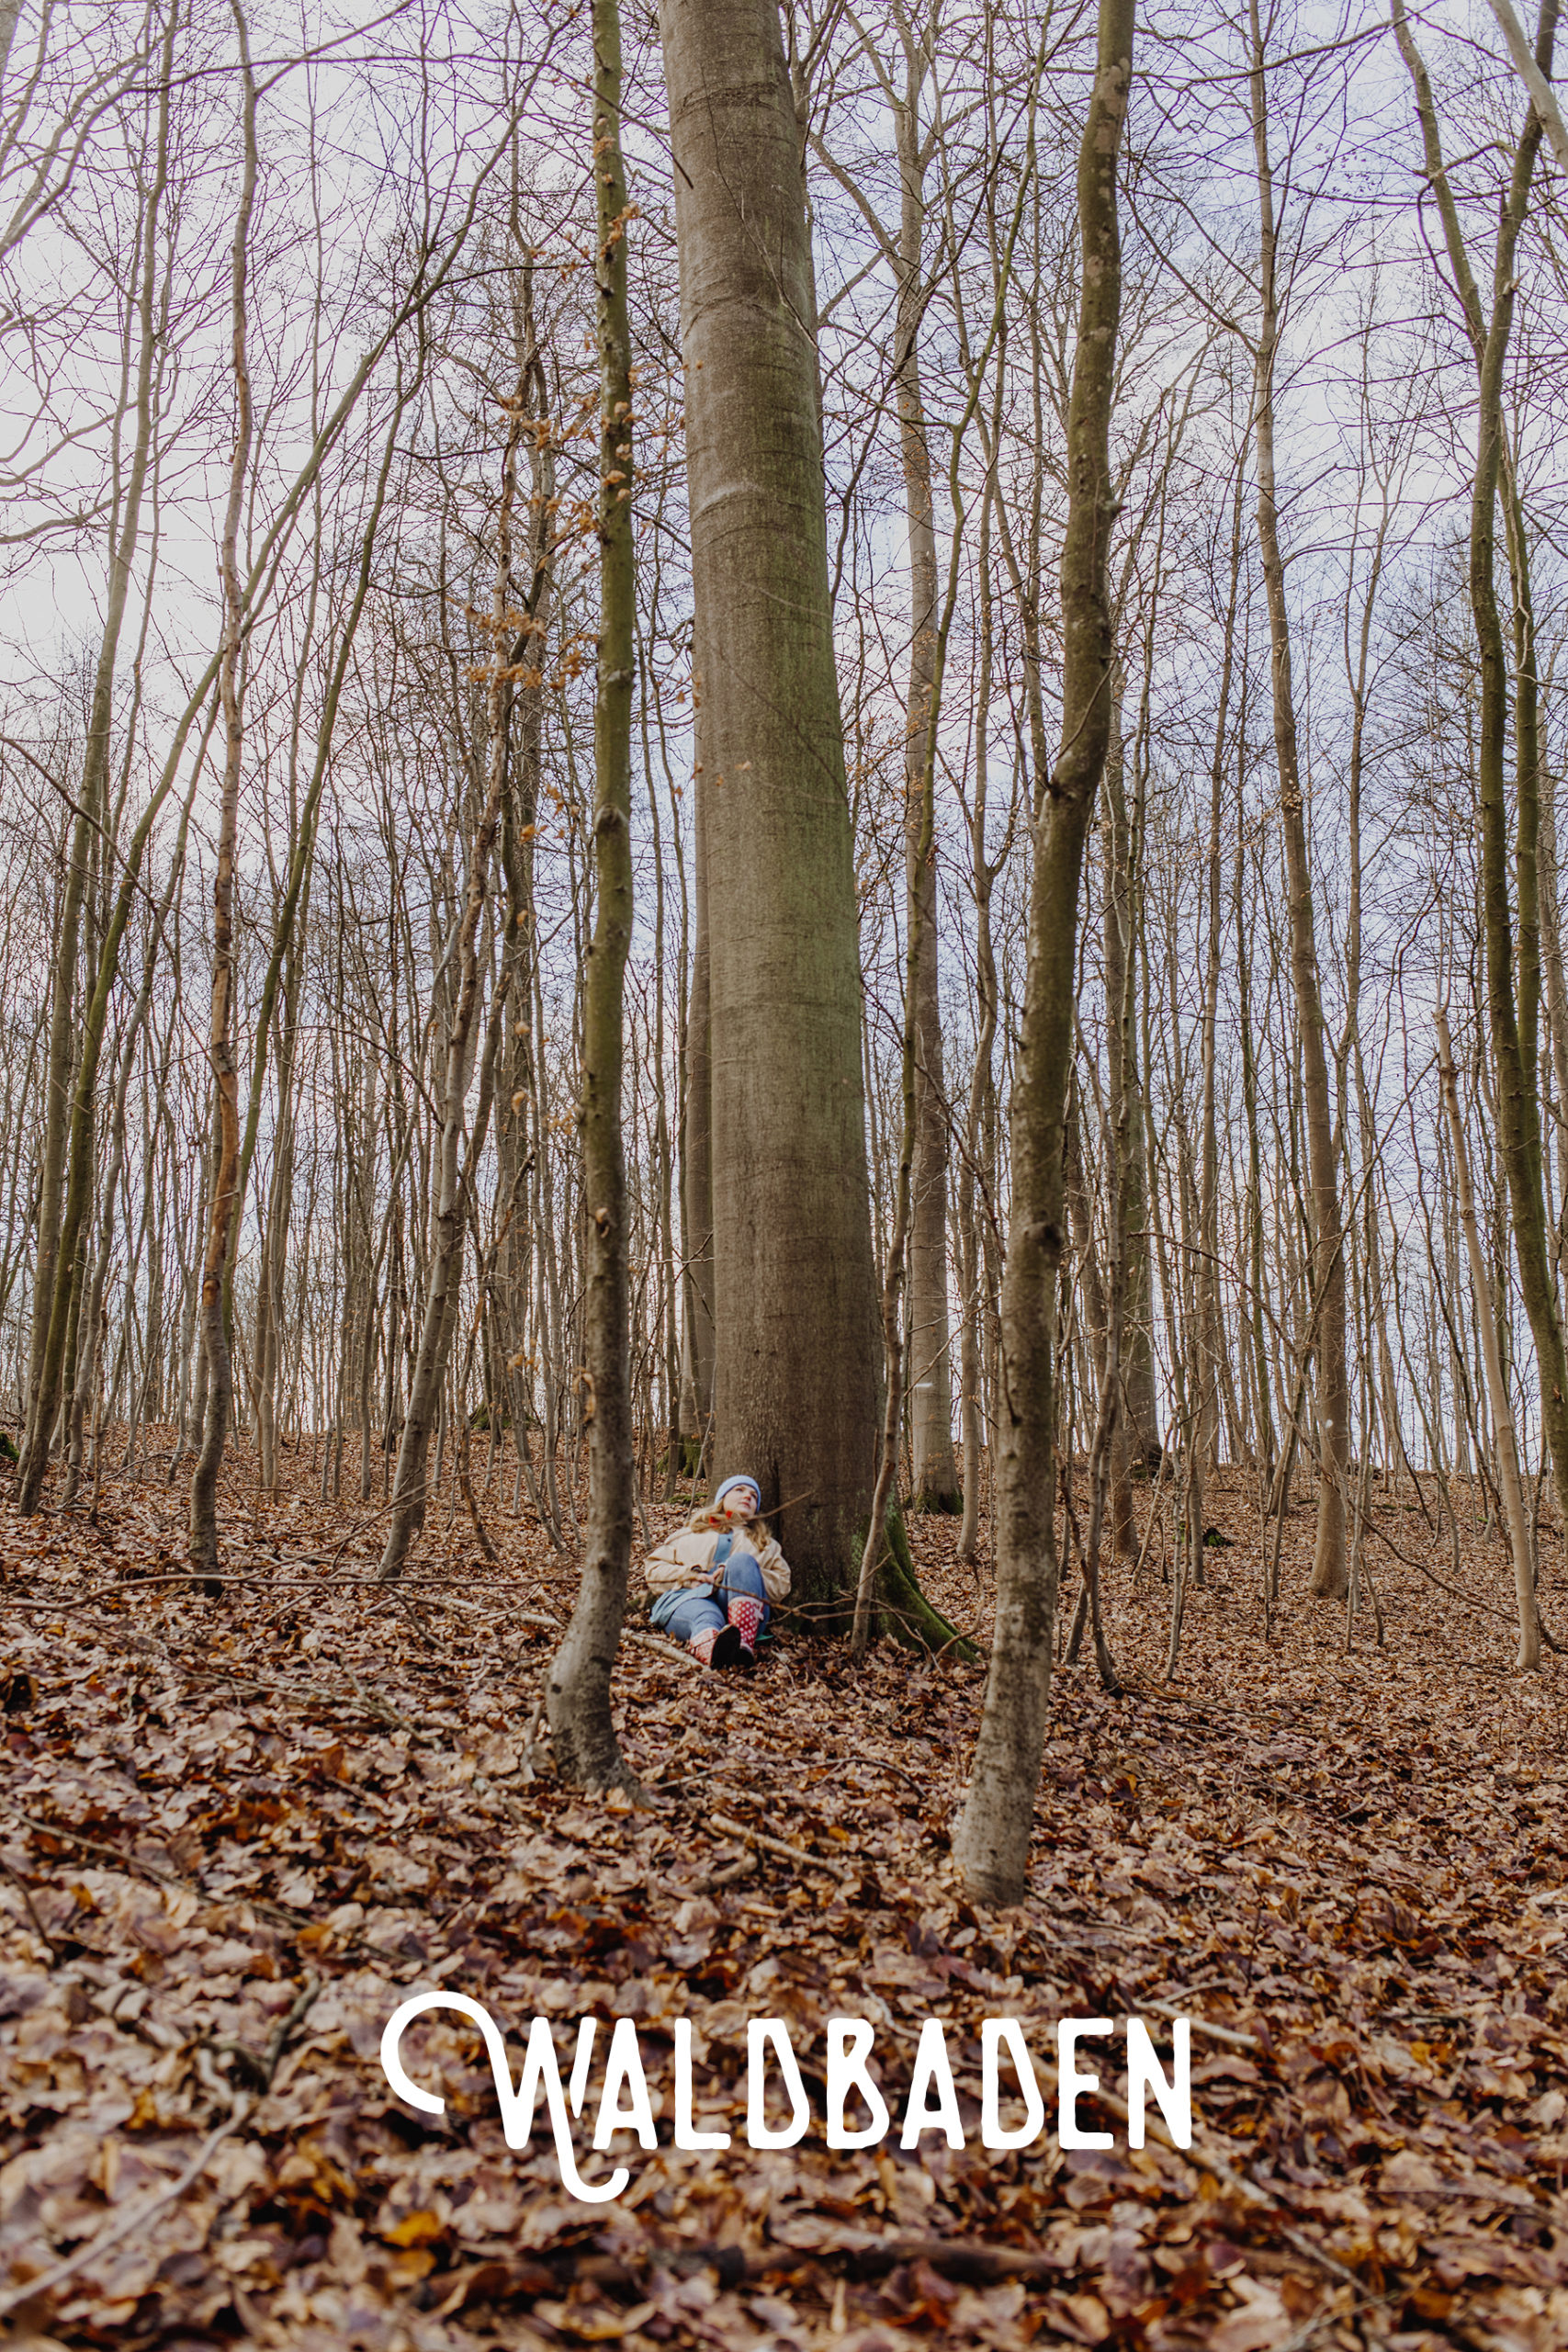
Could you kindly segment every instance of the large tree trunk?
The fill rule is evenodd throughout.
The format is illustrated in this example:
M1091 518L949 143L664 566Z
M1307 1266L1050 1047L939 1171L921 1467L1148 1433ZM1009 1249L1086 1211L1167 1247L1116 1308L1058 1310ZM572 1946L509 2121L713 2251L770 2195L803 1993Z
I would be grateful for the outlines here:
M1564 967L1560 902L1554 779L1549 774L1542 778L1537 875L1542 967L1559 1148L1559 1199L1562 1194L1562 1121L1568 1120L1568 974Z
M595 931L589 951L583 1012L583 1090L580 1111L587 1222L588 1281L584 1314L589 1487L583 1578L570 1624L549 1671L547 1707L554 1762L563 1778L592 1788L630 1781L611 1719L611 1679L625 1607L633 1526L632 1408L629 1351L628 1213L621 1126L625 971L633 922L630 778L636 596L632 522L632 396L626 286L627 206L620 136L621 66L618 0L594 0L594 166L598 237L596 263L601 418L599 519L601 607L595 718Z
M773 0L662 0L661 24L675 168L710 944L717 1464L756 1476L807 1608L842 1599L869 1511L876 1425L876 1317L859 1030L860 984L852 854L829 588L812 276L800 140Z
M20 12L20 0L0 0L0 81L4 77L17 18Z
M1108 453L1121 290L1116 168L1132 69L1135 0L1100 0L1096 72L1077 164L1082 283L1067 435L1068 516L1061 560L1063 718L1061 745L1037 825L1031 893L1024 1001L1013 1105L1013 1200L1002 1312L1002 1368L996 1492L997 1604L993 1648L970 1788L953 1838L953 1853L972 1895L990 1903L1014 1903L1022 1897L1049 1693L1058 1568L1054 1524L1056 1305L1064 1235L1063 1131L1073 1047L1078 898L1085 842L1111 732L1113 641L1107 583L1107 548L1116 509Z
M1283 560L1279 540L1274 452L1274 378L1280 330L1276 270L1278 239L1268 134L1266 65L1258 0L1250 0L1250 94L1259 209L1261 301L1255 413L1258 460L1258 527L1270 634L1273 727L1289 888L1292 978L1301 1040L1307 1150L1313 1212L1313 1291L1318 1299L1315 1392L1320 1455L1317 1524L1311 1592L1317 1597L1342 1598L1349 1587L1344 1536L1350 1442L1345 1272L1341 1204L1314 928L1314 894L1300 768Z
M934 838L921 849L928 739L937 677L938 581L931 462L919 376L919 334L925 298L921 257L925 207L919 102L927 58L923 43L909 41L905 97L895 112L901 197L895 370L905 490L910 588L910 639L905 752L908 922L922 933L915 1011L915 1146L909 1241L909 1362L912 1509L956 1512L963 1502L953 1446L947 1238L948 1121L940 1001L938 902Z
M699 773L694 797L693 948L687 1004L682 1221L682 1230L685 1379L690 1385L683 1418L694 1433L700 1459L711 1452L715 1364L711 1014L704 780Z

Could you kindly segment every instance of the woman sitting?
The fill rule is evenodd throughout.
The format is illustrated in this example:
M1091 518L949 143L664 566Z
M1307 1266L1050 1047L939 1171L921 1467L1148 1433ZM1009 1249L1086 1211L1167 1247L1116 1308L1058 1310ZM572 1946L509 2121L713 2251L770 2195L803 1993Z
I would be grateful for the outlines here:
M723 1482L710 1504L695 1510L686 1526L649 1553L646 1564L647 1581L655 1597L651 1611L653 1624L690 1646L705 1668L754 1667L757 1638L771 1616L771 1604L784 1600L790 1589L790 1568L761 1515L761 1490L754 1478L739 1475Z

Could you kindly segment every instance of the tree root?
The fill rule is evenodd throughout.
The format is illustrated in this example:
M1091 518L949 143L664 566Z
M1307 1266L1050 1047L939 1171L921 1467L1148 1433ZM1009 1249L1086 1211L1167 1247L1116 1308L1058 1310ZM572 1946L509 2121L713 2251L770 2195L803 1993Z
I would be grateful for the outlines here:
M908 1648L933 1654L951 1653L973 1663L980 1655L972 1640L951 1623L921 1592L911 1558L902 1514L896 1507L887 1513L886 1529L888 1548L878 1569L876 1594L881 1629Z

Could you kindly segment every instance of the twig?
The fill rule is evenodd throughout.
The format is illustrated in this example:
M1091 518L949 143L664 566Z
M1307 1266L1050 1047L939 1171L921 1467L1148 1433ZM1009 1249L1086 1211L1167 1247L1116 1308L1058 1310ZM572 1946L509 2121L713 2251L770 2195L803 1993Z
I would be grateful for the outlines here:
M534 1761L536 1738L545 1705L545 1687L542 1681L525 1735L522 1758L517 1774L527 1783L537 1778Z
M461 1490L477 1537L485 1557L494 1566L502 1566L501 1555L496 1549L481 1517L472 1486L467 1457L467 1434L466 1432L459 1459L458 1473Z
M623 1626L621 1639L653 1650L671 1663L677 1663L694 1670L699 1670L700 1663L686 1645L674 1642L671 1638Z
M756 2275L783 2267L783 2258L840 2261L865 2273L878 2273L919 2261L938 2270L956 2271L982 2281L1060 2276L1061 2260L1053 2255L964 2240L935 2237L909 2238L868 2236L860 2244L848 2240L831 2245L795 2245L787 2239L773 2235L772 2243L781 2250L778 2258L763 2255L748 2258L748 2273Z
M395 1583L389 1582L381 1588L400 1610L417 1638L428 1651L435 1652L437 1646L418 1611L429 1603L424 1600L415 1600L398 1590Z
M380 1721L399 1729L413 1732L416 1726L378 1692L367 1684L350 1668L345 1666L343 1670L358 1696L363 1708Z
M0 2293L0 2317L66 2282L176 2200L205 2168L216 2148L254 2112L260 2098L243 2096L237 2099L227 2120L213 2131L174 2182L132 2205L112 2224L47 2271ZM313 1975L307 1978L287 2015L276 2028L260 2064L263 2098L271 2086L292 2031L312 2006L321 1988L321 1979Z
M851 1766L876 1772L891 1774L901 1778L922 1797L929 1793L929 1783L923 1782L907 1770L877 1755L862 1754L830 1760L820 1768L825 1770L834 1770Z
M749 1840L765 1851L801 1866L818 1869L846 1883L852 1875L842 1864L807 1852L720 1814L710 1813L706 1817L711 1826L724 1833Z
M758 1868L757 1857L749 1851L728 1866L699 1880L696 1883L697 1894L705 1895L721 1891L754 1874Z
M443 1608L467 1614L477 1615L493 1621L494 1611L484 1604L446 1594L423 1593L419 1596L422 1606ZM511 1622L536 1624L558 1631L560 1627L558 1619L540 1611L522 1610L513 1610L507 1612Z
M1155 2014L1171 2018L1186 2017L1193 2030L1201 2032L1212 2039L1252 2050L1260 2050L1265 2046L1258 2037L1208 2021L1173 2004L1145 2000L1141 2006Z
M0 2318L36 2298L50 2294L134 2233L140 2232L158 2212L177 2200L202 2172L218 2146L248 2119L257 2102L251 2097L239 2098L227 2120L209 2134L181 2173L167 2187L132 2203L113 2223L48 2270L0 2292Z
M1179 2150L1162 2123L1152 2118L1145 2122L1146 2133L1187 2162L1210 2174L1246 2204L1284 2210L1279 2193L1263 2183L1236 2172L1225 2160L1200 2145L1195 2139L1190 2147ZM1366 2290L1349 2268L1292 2227L1275 2222L1274 2233L1302 2256L1351 2287L1359 2298L1364 2298ZM1095 2101L1122 2121L1130 2121L1130 2111L1125 2101L1116 2095L1101 2088L1094 2093Z
M309 2012L321 1990L322 1979L313 1974L307 1977L290 2008L276 2028L270 2039L263 2064L265 2086L269 2090L294 2029Z
M300 1923L298 1915L253 1894L214 1896L188 1880L162 1870L116 1848L87 1838L63 1823L38 1819L12 1808L10 1817L40 1835L63 1839L88 1853L99 1856L122 1873L138 1875L195 1899L208 1909L231 1909L236 1900L243 1902L257 1916L297 1931Z
M236 1700L260 1697L271 1702L321 1707L337 1713L367 1713L379 1722L412 1732L418 1728L346 1668L343 1669L359 1695L355 1698L319 1686L290 1682L249 1680L234 1677L222 1668L201 1669L186 1667L181 1669L189 1680L197 1681L205 1670L221 1683L224 1695Z
M1402 1549L1376 1523L1369 1512L1361 1515L1361 1522L1364 1532L1371 1534L1403 1564L1412 1568L1442 1591L1463 1601L1467 1608L1481 1613L1495 1617L1510 1624L1515 1622L1507 1613L1484 1600L1470 1594L1438 1576L1429 1566Z
M91 1839L65 1825L39 1820L14 1810L11 1816L31 1830L49 1837L63 1838L85 1851L101 1856L120 1871L139 1873L157 1883L206 1900L199 1888L184 1879L146 1863L112 1847Z
M32 1894L24 1878L0 1855L0 1868L12 1882L19 1893L37 1933L50 1952L51 1963L59 1961L59 1951L41 1920L32 1898Z
M84 1593L33 1600L6 1596L0 1607L65 1613L104 1600L119 1600L134 1589L172 1585L188 1588L192 1578L187 1570L129 1577L91 1588ZM363 1589L387 1595L394 1589L375 1577L340 1575L293 1578L251 1573L216 1572L209 1576L203 1574L202 1582L228 1586L263 1586L270 1594L296 1590L318 1595L328 1589ZM417 1591L412 1579L398 1580L423 1606L445 1606L476 1611L479 1606L440 1592ZM555 1620L514 1611L527 1622L555 1624ZM498 1586L513 1580L496 1578L482 1580Z

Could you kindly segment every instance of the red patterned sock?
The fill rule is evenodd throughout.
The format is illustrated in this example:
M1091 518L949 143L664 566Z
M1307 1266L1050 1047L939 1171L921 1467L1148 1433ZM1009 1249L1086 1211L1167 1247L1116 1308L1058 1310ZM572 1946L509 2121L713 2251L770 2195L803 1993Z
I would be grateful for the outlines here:
M727 1623L716 1628L704 1629L691 1639L689 1645L703 1666L716 1669L729 1668L741 1663L746 1654L739 1634L733 1624Z
M741 1642L747 1650L754 1652L757 1637L761 1626L764 1603L753 1596L733 1596L728 1600L728 1622L738 1630Z

